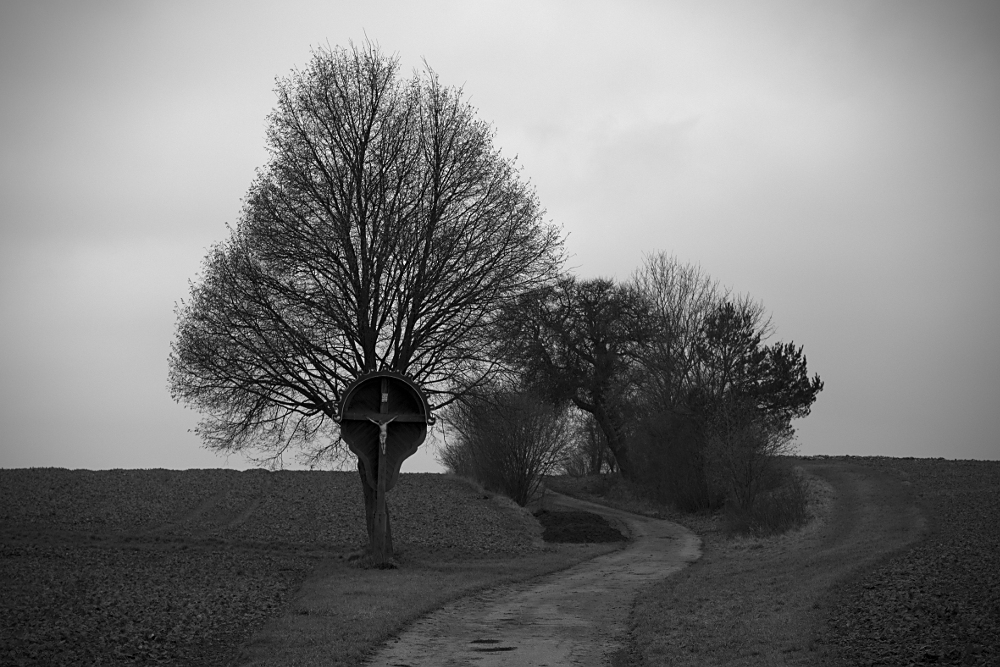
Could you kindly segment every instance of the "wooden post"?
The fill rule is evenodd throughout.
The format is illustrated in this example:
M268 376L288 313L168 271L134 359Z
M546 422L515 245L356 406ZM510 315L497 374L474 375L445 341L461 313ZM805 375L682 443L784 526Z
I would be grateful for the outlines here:
M386 500L385 481L387 428L389 422L381 418L378 423L380 431L379 438L375 525L374 530L375 541L373 557L375 565L382 566L386 564L387 558L385 547L386 527ZM388 381L384 377L381 383L381 391L380 414L386 415L388 409Z

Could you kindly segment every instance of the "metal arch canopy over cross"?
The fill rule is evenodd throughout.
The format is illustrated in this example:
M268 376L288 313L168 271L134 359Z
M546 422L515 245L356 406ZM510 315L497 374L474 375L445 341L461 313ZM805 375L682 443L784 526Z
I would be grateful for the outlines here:
M377 489L383 479L382 491L390 491L396 483L402 462L414 453L426 438L427 426L434 423L426 396L415 382L401 373L393 371L378 371L361 376L348 387L339 405L338 420L342 437L349 447L365 463L366 479L371 489Z

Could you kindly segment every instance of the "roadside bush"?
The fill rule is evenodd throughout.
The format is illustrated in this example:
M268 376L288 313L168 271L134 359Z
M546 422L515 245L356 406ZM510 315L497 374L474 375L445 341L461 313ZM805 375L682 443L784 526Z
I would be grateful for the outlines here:
M772 478L778 480L778 485L761 493L750 507L741 507L734 503L727 503L725 515L725 529L727 533L760 536L780 534L804 525L808 520L808 495L804 483L799 474L792 470L776 470Z
M752 404L731 400L715 407L708 418L700 420L681 412L666 410L651 414L640 420L630 444L630 453L638 471L637 488L651 501L670 505L683 512L710 511L724 507L727 532L760 535L780 533L804 523L807 518L807 499L803 484L783 462L783 456L794 453L793 430L786 425L769 423Z
M446 469L449 473L469 479L475 480L475 466L470 449L462 439L456 440L449 440L446 431L443 444L438 448L437 459Z
M631 443L631 453L636 464L638 482L644 493L657 502L671 505L683 511L692 512L708 510L721 506L724 497L720 490L710 485L706 467L704 438L696 423L690 416L667 411L648 416L641 421Z
M444 418L455 438L442 447L438 458L451 472L474 479L487 490L503 493L522 506L528 503L537 489L543 475L549 474L560 463L570 435L570 425L565 410L551 406L529 392L492 387L467 396L447 409Z
M786 424L768 422L750 403L732 400L718 406L707 423L705 453L708 484L724 493L727 519L732 532L762 534L782 532L803 522L806 516L806 494L801 482L782 461L782 457L794 453L794 431Z
M769 425L749 404L732 401L716 408L706 426L705 454L709 484L724 491L728 502L744 510L752 507L757 498L764 490L773 487L775 462L779 456L794 453L793 434L791 428Z

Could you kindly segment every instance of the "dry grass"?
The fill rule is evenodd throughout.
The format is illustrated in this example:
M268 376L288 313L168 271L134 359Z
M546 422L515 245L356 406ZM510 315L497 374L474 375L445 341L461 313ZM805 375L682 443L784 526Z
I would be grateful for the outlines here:
M418 618L452 600L482 589L524 580L566 568L615 549L621 545L561 545L546 548L538 554L519 558L488 560L437 560L427 556L411 559L401 558L403 567L393 570L364 569L348 561L327 561L320 566L305 583L285 614L269 622L244 649L238 665L295 667L299 665L341 667L360 665L378 647Z
M809 578L808 568L796 564L798 557L794 545L780 546L759 538L740 538L730 541L718 531L703 538L704 561L693 565L691 573L668 585L660 585L637 601L632 618L636 643L646 665L713 665L812 664L815 647L802 639L810 634L812 612L825 582ZM816 586L802 586L811 580Z
M808 483L812 520L805 528L778 536L728 538L722 525L703 533L703 558L679 575L662 582L637 598L631 617L633 662L646 665L705 666L813 665L836 664L836 658L821 639L832 587L844 578L916 539L922 529L916 511L908 504L899 484L856 468L811 466L812 476ZM837 503L832 502L837 488Z
M810 519L808 491L807 484L801 469L789 469L783 464L782 469L776 477L776 486L757 496L749 508L738 508L727 504L725 510L725 526L728 534L763 537L782 534L804 526Z
M917 539L923 525L902 484L891 476L843 463L799 461L808 523L797 529L774 535L773 526L800 524L801 516L782 507L765 509L774 515L756 518L757 525L741 525L725 513L686 515L643 499L631 486L615 478L559 479L548 482L550 488L630 511L666 518L688 526L702 537L703 557L684 571L644 591L636 600L630 618L631 633L626 657L620 656L615 664L693 666L827 665L840 663L836 648L826 644L825 630L835 584ZM741 527L757 535L739 535Z

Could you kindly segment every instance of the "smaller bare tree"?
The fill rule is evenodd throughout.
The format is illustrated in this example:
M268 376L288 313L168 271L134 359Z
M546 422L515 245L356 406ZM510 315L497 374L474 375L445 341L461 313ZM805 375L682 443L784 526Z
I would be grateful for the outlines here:
M524 507L534 495L543 477L560 464L571 433L571 425L565 410L546 403L530 392L495 387L470 393L447 408L444 417L446 424L457 437L442 448L440 460L451 472L473 478L489 490L503 493Z
M697 265L683 263L673 256L661 251L646 256L643 265L632 275L631 286L647 300L653 332L648 338L641 361L645 369L642 394L648 411L659 412L685 404L691 386L698 376L698 359L696 349L706 320L718 305L730 297L730 291L722 286Z

